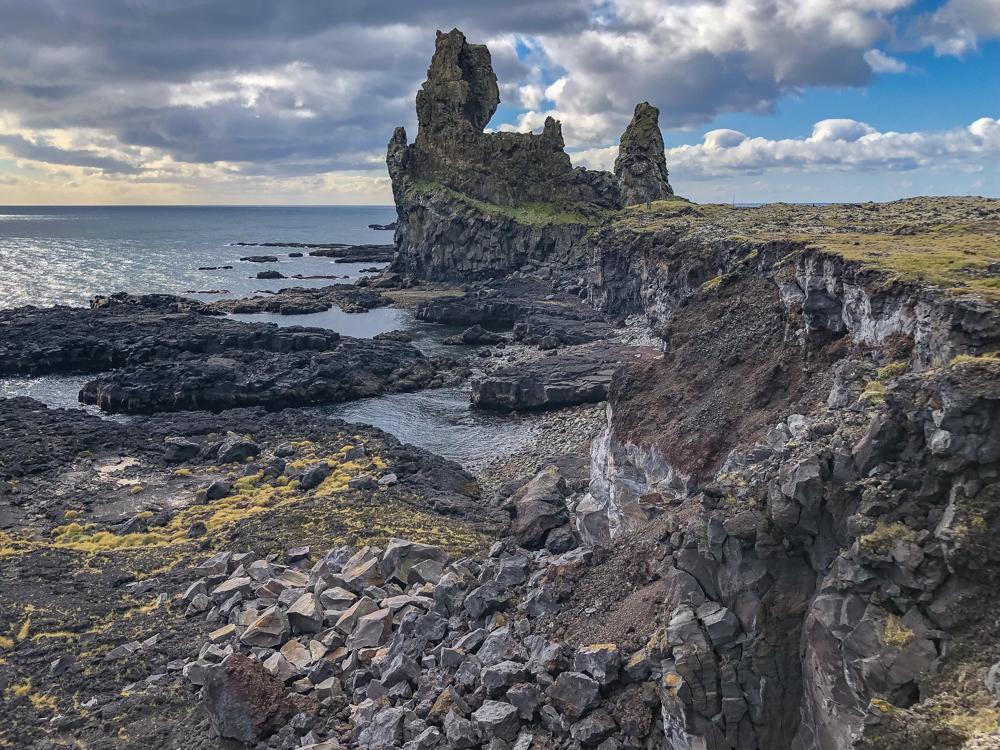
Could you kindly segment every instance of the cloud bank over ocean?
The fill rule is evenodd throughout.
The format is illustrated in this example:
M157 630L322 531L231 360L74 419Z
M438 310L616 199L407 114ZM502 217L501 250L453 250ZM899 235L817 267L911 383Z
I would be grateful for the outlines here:
M562 119L568 145L582 164L606 164L636 102L647 100L660 107L662 128L680 133L701 129L734 112L773 116L780 102L816 90L866 89L885 77L926 75L904 59L915 52L958 61L975 57L1000 34L1000 5L992 0L948 0L929 11L917 11L915 0L651 0L618 1L543 0L469 4L446 0L423 3L319 4L303 0L198 2L193 0L22 3L0 0L0 202L62 202L75 191L86 193L86 202L268 201L389 202L383 150L395 124L414 128L411 103L427 68L436 29L456 26L491 49L504 103L491 125L496 129L537 130L549 115ZM885 133L845 117L818 121L813 132L778 139L722 126L669 151L667 157L678 182L785 170L878 171L996 169L998 111L983 111L971 125Z

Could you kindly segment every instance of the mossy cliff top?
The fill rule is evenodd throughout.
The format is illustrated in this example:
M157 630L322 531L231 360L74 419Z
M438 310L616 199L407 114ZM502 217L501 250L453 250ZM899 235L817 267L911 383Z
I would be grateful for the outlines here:
M924 197L885 203L842 204L823 206L794 205L778 203L750 208L716 204L699 205L677 200L654 202L650 211L644 205L631 207L614 214L601 233L600 243L626 242L629 236L662 236L665 242L686 238L706 248L723 241L775 242L786 241L826 251L857 263L862 267L886 272L887 278L933 285L953 295L973 292L991 301L1000 301L1000 200L971 197Z

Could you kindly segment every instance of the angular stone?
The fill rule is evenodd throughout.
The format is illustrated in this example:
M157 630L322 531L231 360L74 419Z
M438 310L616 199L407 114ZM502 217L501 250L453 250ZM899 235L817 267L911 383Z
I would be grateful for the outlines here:
M308 648L296 640L290 640L282 646L279 653L291 664L301 672L306 670L313 662L312 654Z
M345 611L352 606L357 600L357 595L338 586L335 586L330 588L324 589L320 596L320 602L325 610L340 610Z
M200 451L200 446L196 443L184 438L169 437L165 441L167 448L164 453L164 460L169 463L177 463L189 460L197 456Z
M520 726L517 708L510 704L488 699L482 706L473 713L472 720L482 739L486 741L497 738L509 743L516 741Z
M287 640L290 634L290 626L286 615L276 606L272 606L263 612L247 629L240 638L240 642L245 645L266 648L278 648Z
M441 732L435 727L428 727L411 740L403 745L403 750L431 750L441 741L442 737Z
M218 500L228 496L232 492L233 483L227 480L220 479L212 482L205 490L205 499L212 501Z
M267 671L286 684L301 676L302 672L292 664L279 652L275 652L264 661L263 665Z
M353 631L359 619L363 617L378 611L379 607L373 600L366 596L359 599L348 609L343 614L337 621L335 628L346 635L350 635Z
M598 703L600 685L597 681L581 673L575 672L563 672L558 677L555 682L546 689L546 693L554 706L570 717L575 719L580 717L588 710Z
M596 746L612 735L618 728L616 722L604 711L599 709L594 711L585 718L571 726L571 737L586 746Z
M322 700L326 698L331 698L343 695L343 690L341 682L337 677L329 677L316 685L317 696Z
M231 569L232 553L227 551L223 551L216 554L206 560L196 567L194 572L196 576L202 577L227 576Z
M509 688L518 683L527 680L529 673L523 664L511 661L503 661L497 664L483 668L481 680L483 687L491 698L497 698L506 693Z
M376 713L371 722L361 733L358 744L372 749L398 747L403 743L403 730L405 719L406 709L402 707L396 708L386 708Z
M260 452L260 447L253 442L230 432L220 446L216 459L219 464L224 464L236 462L242 463L249 458L256 457Z
M236 634L236 626L233 624L229 624L210 633L208 637L212 644L217 644L228 640Z
M222 664L209 670L204 684L204 704L212 725L220 737L233 739L249 744L254 744L267 737L292 718L297 712L291 701L286 697L283 683L268 672L258 660L237 653L227 657Z
M391 633L392 619L392 612L387 609L382 609L360 618L349 640L350 647L354 649L379 648L386 643Z
M452 710L445 717L443 724L448 744L457 750L474 747L479 743L479 736L474 724L470 721L461 717Z
M404 654L399 654L387 666L382 669L381 682L388 689L403 681L408 682L413 685L417 685L420 681L421 673L420 665L412 658Z
M300 632L317 633L322 630L324 621L324 613L320 605L318 597L311 593L306 593L301 595L289 609L287 615L291 627L296 628Z
M468 705L458 692L458 691L449 686L439 694L432 707L428 715L428 719L432 721L443 721L446 716L450 713L454 713L461 717L468 717L470 713L470 709Z
M213 601L217 604L221 604L229 599L235 594L239 594L244 598L250 595L253 581L248 577L232 578L225 581L213 590L211 596Z
M542 724L548 731L554 735L560 736L570 735L571 726L568 720L554 708L550 705L546 705L541 708L539 713Z
M574 664L574 671L588 673L602 685L606 685L617 679L621 660L617 646L613 644L599 644L601 645L586 646L579 649L576 654Z
M379 570L379 561L367 547L360 551L345 564L341 573L347 589L359 593L369 586L378 586L385 583Z
M507 603L502 587L494 581L472 590L464 600L464 607L472 619L478 619L486 615L504 608Z
M533 683L513 685L506 693L506 699L518 709L518 714L521 719L525 721L531 721L542 702L542 697L538 686Z
M476 654L486 668L506 660L510 660L516 656L523 656L523 651L514 637L512 630L508 625L493 631L488 635Z
M299 481L299 488L306 490L313 489L318 486L326 479L330 476L331 472L327 461L320 461L306 469L302 477Z

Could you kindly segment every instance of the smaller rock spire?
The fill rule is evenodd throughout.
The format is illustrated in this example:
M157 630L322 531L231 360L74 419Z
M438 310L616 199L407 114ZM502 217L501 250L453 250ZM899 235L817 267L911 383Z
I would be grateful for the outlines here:
M658 124L659 109L646 102L637 105L632 120L621 139L618 158L616 159L614 171L619 183L623 205L628 206L664 199L674 194L669 182L663 140Z

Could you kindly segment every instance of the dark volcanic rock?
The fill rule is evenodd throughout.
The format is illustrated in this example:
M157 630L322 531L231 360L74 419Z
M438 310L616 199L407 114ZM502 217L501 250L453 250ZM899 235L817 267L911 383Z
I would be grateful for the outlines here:
M216 311L202 303L164 295L115 295L110 298L96 298L91 309L60 307L43 309L22 308L0 311L0 326L4 331L0 347L0 375L37 375L75 372L90 373L195 355L214 355L251 350L259 352L326 351L334 346L340 335L327 329L295 327L279 328L271 323L249 324L218 317Z
M345 338L339 341L335 349L327 352L298 351L285 353L250 351L178 361L149 364L109 373L85 384L80 393L80 402L96 405L106 412L143 413L197 409L220 410L250 406L263 406L274 409L336 402L379 395L390 392L409 392L425 387L438 376L439 370L455 365L451 360L427 359L411 345L398 342Z
M565 150L560 122L548 117L541 133L483 133L499 103L499 91L488 48L469 44L458 29L439 34L427 79L415 98L419 130L414 144L409 145L405 129L397 128L389 144L387 158L397 211L395 272L414 277L449 280L503 276L532 260L549 260L565 265L573 260L572 247L601 211L621 206L616 178L609 173L574 168ZM508 207L542 203L563 207L570 221L555 222L544 211L524 222L498 211L484 211L467 199Z
M615 163L615 173L618 177L623 206L630 206L673 197L673 191L669 184L663 141L658 123L659 109L645 102L637 105L631 122L621 139L619 153Z
M245 743L255 743L269 736L291 719L296 712L295 706L285 694L284 686L281 681L266 670L258 659L236 654L227 657L220 665L209 670L204 687L205 703L212 725L220 737L235 739Z
M502 368L492 373L480 376L472 381L472 403L479 408L499 410L539 410L559 408L584 403L596 403L606 399L611 382L622 370L624 363L642 350L635 348L607 345L595 345L558 355L545 357L528 363Z
M335 284L318 288L305 288L301 287L283 288L274 294L249 298L219 300L211 304L212 311L224 313L277 313L283 315L295 315L322 312L336 306L348 313L359 313L391 304L391 300L380 293L346 284Z

